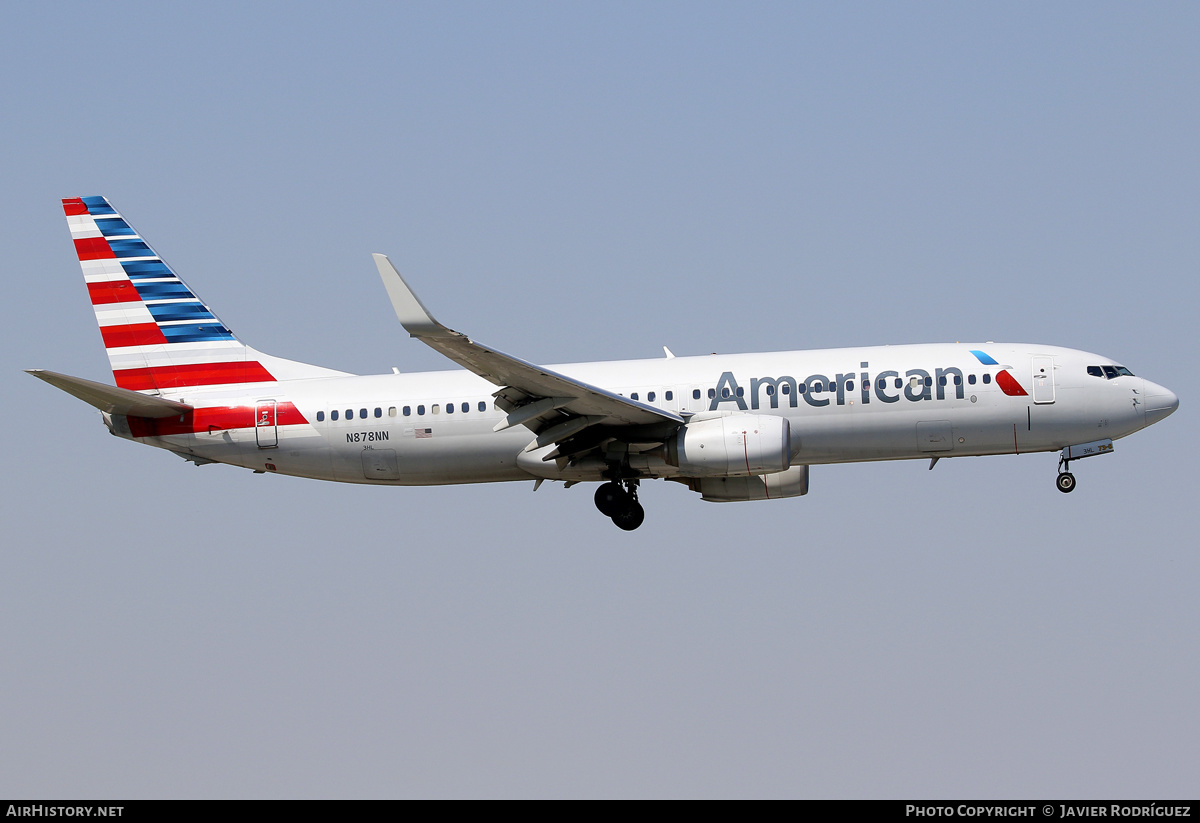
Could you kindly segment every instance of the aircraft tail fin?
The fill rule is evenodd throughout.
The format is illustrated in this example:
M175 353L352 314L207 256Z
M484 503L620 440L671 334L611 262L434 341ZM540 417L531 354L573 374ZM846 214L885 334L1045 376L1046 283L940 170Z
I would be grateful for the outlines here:
M63 199L62 204L118 388L154 393L187 387L266 382L284 379L338 375L343 373L264 355L243 344L102 196Z

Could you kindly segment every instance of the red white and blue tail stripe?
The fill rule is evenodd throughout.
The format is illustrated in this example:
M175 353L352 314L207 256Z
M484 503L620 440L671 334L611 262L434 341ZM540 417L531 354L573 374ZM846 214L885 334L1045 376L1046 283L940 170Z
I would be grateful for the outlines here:
M117 385L130 390L156 392L187 387L266 382L292 377L329 375L337 372L267 357L243 344L102 196L64 199L62 203ZM276 363L286 374L277 374Z

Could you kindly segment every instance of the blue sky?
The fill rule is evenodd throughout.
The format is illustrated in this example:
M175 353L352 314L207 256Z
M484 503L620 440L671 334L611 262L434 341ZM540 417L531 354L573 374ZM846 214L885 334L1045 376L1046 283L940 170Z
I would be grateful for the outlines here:
M1200 721L1194 686L1198 678L1192 410L1200 214L1200 12L1194 4L571 4L214 4L116 4L8 8L0 32L8 302L0 377L11 426L0 501L4 532L0 606L0 794L54 797L450 796L1195 797ZM356 488L203 466L110 438L92 409L20 373L30 367L110 379L58 199L106 195L243 339L269 353L361 373L446 367L398 326L368 255L387 252L440 319L498 348L541 363L738 351L962 340L1029 340L1100 352L1180 394L1179 413L1078 468L1075 494L1055 492L1053 455L815 467L808 497L770 503L710 506L674 483L646 487L647 525L626 535L595 514L587 487Z

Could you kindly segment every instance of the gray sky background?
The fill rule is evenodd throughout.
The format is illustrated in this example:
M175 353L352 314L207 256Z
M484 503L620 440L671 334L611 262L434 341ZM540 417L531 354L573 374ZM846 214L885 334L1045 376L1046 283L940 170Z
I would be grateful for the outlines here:
M6 305L0 379L9 419L0 500L0 795L51 797L457 796L1194 797L1200 794L1200 739L1194 393L1200 235L1200 7L1193 3L821 4L602 3L318 4L113 4L9 4L0 27ZM111 381L58 199L106 195L245 341L269 353L360 373L445 368L446 361L403 334L368 255L387 252L440 319L498 348L541 363L740 351L959 340L1037 341L1100 352L1180 394L1179 413L1078 468L1074 495L1054 490L1054 455L815 467L808 497L770 503L710 505L675 483L645 487L646 526L623 534L593 510L590 488L524 484L418 489L351 487L203 466L108 436L93 409L19 372L33 366Z

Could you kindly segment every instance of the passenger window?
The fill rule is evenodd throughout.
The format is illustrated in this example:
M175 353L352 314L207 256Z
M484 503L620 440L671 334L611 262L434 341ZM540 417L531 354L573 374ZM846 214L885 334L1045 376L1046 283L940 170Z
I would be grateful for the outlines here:
M461 405L461 413L468 413L470 409L470 404L467 402L463 402Z
M785 383L781 388L781 393L784 395L790 395L790 384Z
M722 398L726 398L730 397L730 390L727 388L723 388L722 391Z
M436 415L440 413L440 404L433 404L431 407L431 414Z
M739 386L736 390L736 394L739 398L740 397L744 396L744 390L743 388Z
M389 407L388 413L389 417L397 417L397 407L393 407Z
M669 402L673 400L673 391L669 390L665 392L665 400Z
M486 401L479 401L477 409L480 413L486 411Z
M967 379L969 384L974 385L976 382L976 375L974 374L970 374Z
M846 391L854 391L854 381L849 379L846 383Z
M953 381L954 385L958 386L962 385L962 375L954 375Z
M426 413L424 405L417 405L417 414L422 417Z
M938 381L939 386L947 386L947 381L946 376L942 375L943 376L939 376Z
M769 384L766 388L766 392L767 396L773 396L775 393L775 387Z
M693 395L693 399L700 399L701 397L701 393L699 389L694 389L692 395Z
M636 392L632 392L630 396L632 400L636 401L639 400L639 394Z
M368 410L365 408L361 408L359 414L360 419L368 419Z
M450 414L454 413L455 409L455 404L452 402L446 404L446 414Z
M804 383L798 383L797 390L799 394L805 394L807 391L807 385ZM785 386L785 390L788 388Z
M896 376L894 384L894 388L898 390L902 388L903 384L903 380Z
M930 388L933 384L933 378L927 375L924 379L924 385Z
M715 393L715 389L711 388L709 389L708 390L708 395L709 399L714 399L716 395Z
M325 414L324 411L318 411L316 416L317 422L323 422L325 418Z
M411 415L411 406L406 405L402 408L402 412L403 416L407 417Z
M652 391L648 393L648 401L650 402L654 402L656 398L656 393Z
M374 411L374 415L377 419L382 417L382 408L380 407L376 407Z
M345 413L346 420L350 420L354 418L354 414L352 409L347 409Z
M338 410L332 410L330 414L331 421L337 421L339 418L339 414Z
M910 387L916 389L921 383L920 378L914 375L910 380Z
M880 391L886 389L886 378L880 378L877 382L877 387Z
M987 373L982 376L982 380L984 384L989 384L991 381L991 375Z

